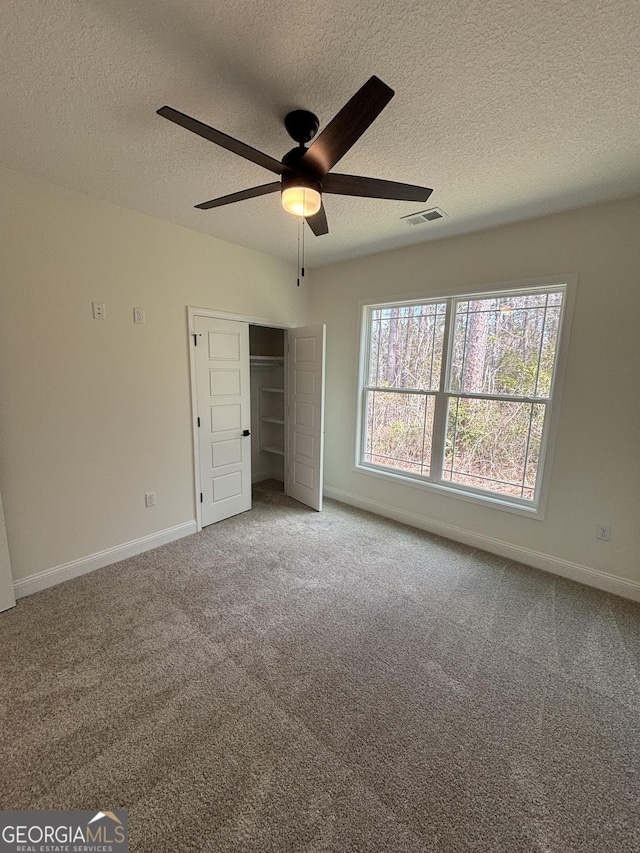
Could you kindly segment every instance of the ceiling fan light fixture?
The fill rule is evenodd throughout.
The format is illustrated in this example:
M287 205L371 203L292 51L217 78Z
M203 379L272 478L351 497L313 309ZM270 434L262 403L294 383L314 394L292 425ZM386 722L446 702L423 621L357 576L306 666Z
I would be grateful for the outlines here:
M300 177L287 180L283 180L281 198L283 208L288 212L300 217L307 217L315 215L321 209L322 199L319 183L309 178Z
M282 191L282 205L286 211L297 216L305 217L315 215L319 210L321 206L321 194L316 190L303 187L290 187Z
M306 110L293 110L284 117L285 129L298 145L285 154L280 161L167 105L157 110L159 115L212 143L280 176L280 180L236 192L195 205L199 210L206 210L280 191L283 208L300 219L304 218L315 236L327 235L329 231L322 195L323 191L335 195L424 203L432 192L431 188L362 176L335 174L332 169L360 138L376 119L394 95L393 90L373 74L338 112L317 137L319 121L316 115ZM421 216L417 215L408 220L411 224Z

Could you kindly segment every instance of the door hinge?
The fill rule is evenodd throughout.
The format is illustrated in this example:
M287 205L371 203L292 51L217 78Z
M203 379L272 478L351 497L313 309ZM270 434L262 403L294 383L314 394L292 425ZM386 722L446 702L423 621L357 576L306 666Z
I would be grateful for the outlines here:
M203 503L203 494L201 491L200 496L200 502Z
M200 427L201 425L201 420L199 416L197 418L197 426Z
M198 344L197 338L201 336L201 334L199 333L192 333L192 336L194 340L194 346L197 346Z

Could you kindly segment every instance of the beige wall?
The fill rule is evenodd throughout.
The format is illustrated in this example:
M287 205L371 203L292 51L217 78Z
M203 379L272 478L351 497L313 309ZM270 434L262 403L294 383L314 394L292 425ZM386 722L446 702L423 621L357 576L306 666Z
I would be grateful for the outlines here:
M0 479L13 572L16 580L189 521L195 518L186 306L195 305L282 323L302 323L308 318L307 290L295 286L295 269L282 261L0 169L2 205L0 268ZM106 322L92 320L92 300L106 303ZM133 305L146 309L146 325L133 325ZM157 507L144 508L144 492L157 492Z
M427 528L473 537L487 548L516 555L549 568L582 567L596 574L582 578L601 586L599 572L640 584L638 505L640 486L638 318L640 314L640 202L637 198L311 270L308 288L295 288L295 269L281 261L0 169L1 214L0 297L0 479L14 578L18 580L194 519L194 508L186 305L193 305L252 316L276 323L327 322L327 400L325 481L330 493L353 502L373 502L379 510L417 521ZM358 319L358 299L448 292L485 283L509 281L574 272L580 275L553 473L545 521L538 521L369 477L353 470ZM613 541L603 544L593 537L596 524L613 525ZM107 322L92 320L91 300L106 302ZM146 308L146 325L131 322L134 304ZM157 507L144 508L144 491L157 492Z
M640 354L638 325L640 316L640 199L634 198L520 224L333 265L312 273L314 319L327 323L327 375L325 484L343 499L361 503L372 500L396 515L421 519L427 529L446 530L448 526L468 533L491 550L518 555L521 559L599 583L598 572L640 583L640 544L638 516L640 485L639 396ZM460 291L484 283L510 281L577 272L579 277L561 415L546 516L542 522L354 472L355 401L358 337L358 299ZM613 541L604 544L594 538L597 524L613 525ZM579 575L580 566L597 574ZM537 559L536 555L550 556L553 560Z

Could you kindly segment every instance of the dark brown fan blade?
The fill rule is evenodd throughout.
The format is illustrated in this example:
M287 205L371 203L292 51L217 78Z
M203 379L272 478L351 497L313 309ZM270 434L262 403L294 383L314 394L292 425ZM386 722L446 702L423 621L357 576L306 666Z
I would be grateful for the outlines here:
M156 112L161 116L222 147L275 173L282 174L286 171L286 167L276 159L233 138L224 133L213 128L168 106L164 106Z
M344 195L416 202L425 202L429 197L433 190L429 188L402 183L359 176L330 173L323 179L322 186L323 192Z
M221 197L195 205L197 209L207 210L221 206L275 192L280 190L282 184L278 181L272 183L255 187Z
M353 145L377 117L394 95L394 91L374 75L372 76L338 113L314 141L300 161L301 166L310 170L321 180Z
M313 232L317 237L328 233L329 231L325 210L323 205L321 205L320 209L314 216L306 217L306 221Z

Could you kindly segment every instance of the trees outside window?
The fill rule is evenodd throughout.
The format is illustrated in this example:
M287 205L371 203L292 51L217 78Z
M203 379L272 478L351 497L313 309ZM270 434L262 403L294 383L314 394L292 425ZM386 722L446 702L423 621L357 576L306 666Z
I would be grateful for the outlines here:
M436 299L364 306L363 321L359 467L391 474L512 505L536 510L540 501L544 457L550 431L552 402L556 388L562 329L566 319L567 284L508 289Z

